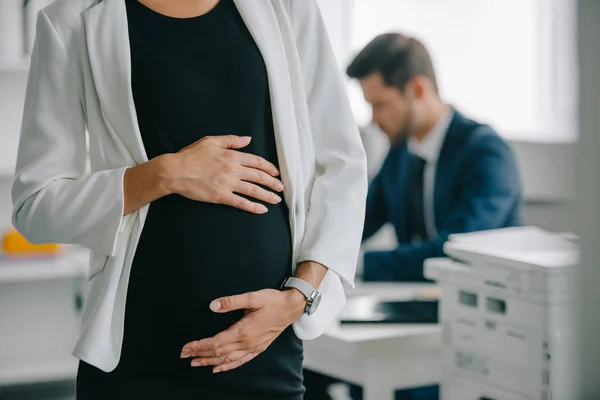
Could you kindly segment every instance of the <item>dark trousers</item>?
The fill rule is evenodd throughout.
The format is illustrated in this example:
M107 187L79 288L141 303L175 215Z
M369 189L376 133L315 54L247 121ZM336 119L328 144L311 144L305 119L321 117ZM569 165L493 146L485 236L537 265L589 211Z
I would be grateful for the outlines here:
M141 379L134 379L109 373L105 373L95 367L80 360L77 379L76 400L135 400L139 399L150 400L276 400L303 400L301 395L290 397L276 397L252 396L242 391L228 390L212 391L200 386L174 380L164 379L160 380L147 378Z
M310 370L304 369L304 385L306 389L304 400L333 400L327 393L327 388L333 383L343 383L336 379L314 372ZM439 386L435 385L421 388L402 390L395 391L395 400L439 400ZM348 384L350 387L350 393L353 400L363 400L362 388L356 385Z

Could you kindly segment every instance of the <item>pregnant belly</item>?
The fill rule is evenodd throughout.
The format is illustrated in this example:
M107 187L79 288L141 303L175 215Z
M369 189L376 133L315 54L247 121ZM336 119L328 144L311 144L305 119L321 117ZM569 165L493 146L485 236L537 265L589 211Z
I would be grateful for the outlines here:
M177 195L173 195L158 200L151 205L134 259L128 291L128 320L137 319L139 323L156 325L159 318L166 324L171 324L172 331L179 330L185 336L189 330L195 334L210 335L228 327L244 314L241 312L217 315L209 310L209 303L216 298L266 289L276 289L291 272L292 251L287 208L284 201L276 206L268 205L269 213L256 215L227 206L196 202Z
M191 341L213 336L227 329L244 316L244 310L219 315L210 311L209 303L216 298L266 289L277 289L283 280L291 274L292 251L287 208L283 202L276 206L269 206L269 212L263 215L255 215L226 206L195 202L179 196L167 196L151 205L135 255L128 287L122 360L122 369L141 373L150 369L164 373L190 374L189 360L178 359L183 345ZM286 340L286 346L297 347L296 341Z

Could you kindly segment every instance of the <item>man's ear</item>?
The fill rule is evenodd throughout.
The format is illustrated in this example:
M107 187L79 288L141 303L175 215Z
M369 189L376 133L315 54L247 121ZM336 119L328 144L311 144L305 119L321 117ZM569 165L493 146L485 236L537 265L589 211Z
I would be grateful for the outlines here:
M431 83L428 78L423 76L419 75L413 78L406 86L406 90L407 94L411 94L415 99L419 99L424 97L431 86Z

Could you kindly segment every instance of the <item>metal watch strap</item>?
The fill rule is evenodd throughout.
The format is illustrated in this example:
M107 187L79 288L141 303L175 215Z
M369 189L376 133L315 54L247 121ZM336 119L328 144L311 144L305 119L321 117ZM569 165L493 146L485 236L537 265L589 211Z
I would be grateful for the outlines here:
M316 289L311 285L307 282L299 278L291 277L286 279L282 286L286 288L294 288L298 290L305 296L307 300L311 298Z

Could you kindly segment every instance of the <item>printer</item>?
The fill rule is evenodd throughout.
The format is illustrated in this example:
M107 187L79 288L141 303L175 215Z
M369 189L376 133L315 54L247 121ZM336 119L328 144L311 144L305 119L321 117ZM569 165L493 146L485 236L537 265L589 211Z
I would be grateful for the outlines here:
M551 233L535 227L515 227L496 230L452 235L443 247L447 258L430 259L425 262L425 276L441 285L442 295L439 310L439 319L442 326L442 373L441 400L576 400L574 363L575 329L575 275L579 259L578 245L571 238Z

